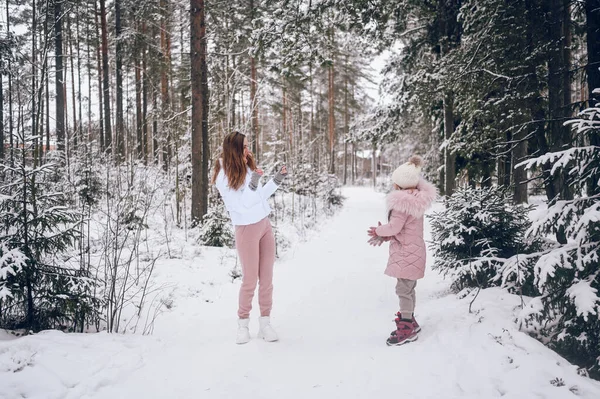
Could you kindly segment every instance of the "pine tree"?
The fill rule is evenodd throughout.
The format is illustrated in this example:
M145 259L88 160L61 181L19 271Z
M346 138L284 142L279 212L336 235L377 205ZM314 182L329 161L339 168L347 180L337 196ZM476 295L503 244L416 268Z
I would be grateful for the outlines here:
M1 173L7 178L0 187L0 322L3 328L26 328L36 331L46 328L82 328L83 322L80 317L95 306L91 295L93 280L88 277L85 270L79 270L77 266L65 264L63 256L75 250L78 226L80 218L76 212L69 210L66 193L53 191L60 168L58 164L50 163L37 167L30 167L23 162L12 168L3 165Z
M570 121L577 145L561 151L543 154L524 163L527 168L549 164L553 174L562 174L570 178L566 183L574 190L575 197L570 199L557 198L550 202L547 211L540 214L530 230L530 235L553 234L562 231L567 240L542 253L535 267L535 283L541 294L532 300L521 316L522 321L532 333L536 334L569 360L581 366L595 378L600 378L600 194L597 189L600 184L600 148L590 143L593 136L600 133L600 109L598 104L583 111L579 117Z
M226 210L223 202L214 189L212 194L209 198L209 203L210 205L207 213L204 217L200 233L200 240L203 245L218 247L232 247L234 242L234 234L229 216Z
M533 285L533 265L536 259L535 253L539 246L539 239L528 243L524 238L530 223L527 215L529 208L511 204L511 193L504 189L495 187L483 188L473 188L467 187L456 191L453 195L447 198L446 208L442 211L433 214L431 221L435 262L433 268L452 278L452 286L457 290L469 287L487 288L493 286L504 286L525 294L531 294L535 292Z

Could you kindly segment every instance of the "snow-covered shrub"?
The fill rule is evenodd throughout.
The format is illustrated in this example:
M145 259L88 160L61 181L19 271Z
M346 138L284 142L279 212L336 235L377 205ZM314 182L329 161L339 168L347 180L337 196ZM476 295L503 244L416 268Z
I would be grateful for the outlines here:
M218 194L217 190L212 190L212 191L209 197L207 213L203 219L200 235L200 239L203 245L218 247L232 247L234 243L234 233L232 227L231 221L221 198Z
M551 166L551 173L566 173L569 177L568 183L574 191L573 199L557 198L549 203L547 212L540 214L529 230L530 235L544 234L556 235L559 230L561 235L566 235L567 241L543 252L535 265L535 283L541 294L530 302L519 316L524 328L537 336L571 361L585 368L593 378L600 378L600 260L600 107L585 109L578 118L569 122L573 126L575 146L558 152L544 154L523 164L529 169L542 165Z
M320 195L324 202L324 208L327 214L333 214L337 208L339 208L342 206L345 199L342 195L340 191L340 183L338 178L334 175L323 175L319 180L319 187L318 187Z
M431 221L435 261L433 268L452 278L454 289L459 290L468 287L477 287L504 286L530 295L533 291L533 265L536 259L534 255L530 255L539 245L539 240L525 241L525 234L530 225L528 214L529 208L519 205L514 205L511 200L511 193L498 187L482 188L465 187L458 190L448 198L445 210L432 214Z
M164 209L166 200L172 196L172 184L164 174L156 168L152 168L141 165L115 165L107 164L105 177L106 195L93 215L96 232L92 245L92 267L104 284L98 295L103 299L104 325L99 326L110 332L122 332L127 329L127 325L132 319L125 321L125 313L129 317L135 310L138 318L146 305L145 301L156 260L169 253L168 239L165 248L148 248L143 239L149 229L149 218Z

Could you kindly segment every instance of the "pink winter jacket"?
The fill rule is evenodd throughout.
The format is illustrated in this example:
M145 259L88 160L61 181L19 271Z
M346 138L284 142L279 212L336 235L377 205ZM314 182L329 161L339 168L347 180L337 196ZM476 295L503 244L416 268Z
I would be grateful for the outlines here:
M416 189L408 190L393 190L386 198L389 220L387 224L379 226L376 230L377 235L383 237L391 237L389 252L389 258L385 274L392 277L413 280L423 278L426 264L426 246L423 238L424 226L424 214L427 209L436 198L437 194L434 186L425 180L421 179Z

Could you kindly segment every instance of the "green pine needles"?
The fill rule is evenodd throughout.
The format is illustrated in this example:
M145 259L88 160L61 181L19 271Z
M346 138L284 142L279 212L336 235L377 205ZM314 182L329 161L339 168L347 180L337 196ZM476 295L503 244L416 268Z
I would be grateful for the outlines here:
M81 328L85 319L95 308L93 294L94 280L89 278L85 270L81 270L74 255L81 215L67 207L68 203L64 193L55 191L54 178L59 169L59 165L50 163L40 166L29 166L22 164L12 167L2 165L0 169L5 183L0 188L0 326L4 328L20 328L36 331L47 328L76 329Z
M433 232L433 240L435 263L433 267L452 279L453 288L457 291L467 287L487 288L493 286L504 286L512 290L529 294L533 293L533 265L537 256L531 254L540 246L539 242L525 240L525 234L530 225L528 214L530 208L512 204L511 192L498 187L482 188L474 188L467 187L458 190L448 199L444 210L433 214L431 224Z

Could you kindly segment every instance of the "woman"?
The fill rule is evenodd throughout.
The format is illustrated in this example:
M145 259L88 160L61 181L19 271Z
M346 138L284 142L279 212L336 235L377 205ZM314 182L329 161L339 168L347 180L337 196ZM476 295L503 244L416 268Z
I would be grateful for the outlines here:
M270 222L268 217L271 211L268 200L288 174L284 165L276 176L263 186L258 182L264 171L257 167L248 146L248 139L238 131L225 136L221 158L216 161L212 181L219 191L235 228L235 241L242 268L242 283L239 294L238 323L237 344L249 343L249 318L255 289L258 281L259 287L260 326L258 336L269 342L278 341L278 336L270 324L270 314L272 306L273 279L273 267L275 259L275 240Z

